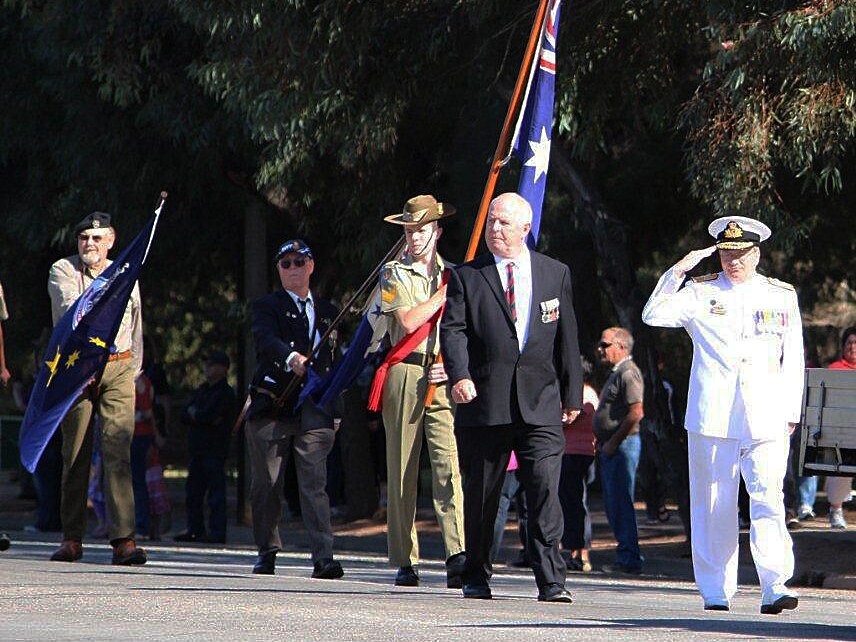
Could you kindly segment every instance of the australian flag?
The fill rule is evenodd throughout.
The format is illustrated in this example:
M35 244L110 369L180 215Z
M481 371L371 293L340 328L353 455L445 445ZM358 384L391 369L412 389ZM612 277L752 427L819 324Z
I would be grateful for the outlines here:
M556 50L561 0L551 0L543 25L540 42L535 54L524 99L524 107L517 122L511 150L522 163L518 191L531 205L533 212L532 226L527 243L531 249L537 244L549 162L552 130L556 66Z
M101 273L59 320L55 327L37 377L20 431L20 451L22 463L30 472L34 471L41 455L64 416L96 374L105 366L131 295L149 250L163 205L163 199L154 214L131 244Z

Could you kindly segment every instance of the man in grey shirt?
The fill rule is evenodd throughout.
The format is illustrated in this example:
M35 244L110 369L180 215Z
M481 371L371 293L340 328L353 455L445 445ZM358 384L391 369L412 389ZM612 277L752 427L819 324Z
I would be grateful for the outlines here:
M635 574L641 573L642 563L633 500L636 470L638 465L641 447L639 425L643 415L644 384L641 372L632 359L633 337L629 331L619 326L603 330L597 349L602 362L612 366L612 371L601 391L593 427L597 445L605 510L617 543L617 565L604 567L604 571Z

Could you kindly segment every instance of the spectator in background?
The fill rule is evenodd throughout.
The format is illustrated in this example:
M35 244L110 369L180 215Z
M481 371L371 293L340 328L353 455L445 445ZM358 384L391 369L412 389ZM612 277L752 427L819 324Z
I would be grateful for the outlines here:
M641 452L638 472L641 490L646 506L647 520L649 524L666 523L670 518L670 514L665 505L666 491L666 468L664 462L664 450L663 443L667 438L664 433L664 426L659 422L653 421L647 418L643 418L640 424ZM674 386L663 374L665 364L661 356L657 354L657 364L666 398L670 424L675 426L675 417L673 408Z
M852 491L852 479L848 477L828 477L826 486L827 496L830 505L829 518L831 528L838 529L846 529L847 525L843 510L843 503L849 499ZM844 330L842 337L842 357L828 365L828 369L845 370L856 370L856 326L851 326Z
M573 422L564 425L565 446L559 490L559 497L562 507L564 519L564 530L561 543L567 555L568 570L588 572L592 569L589 557L592 533L591 522L587 507L587 489L594 479L595 439L593 431L593 422L598 403L598 394L592 386L593 365L583 358L582 362L584 382L583 393L583 406L581 412Z
M58 532L62 531L61 518L62 456L62 430L56 430L41 455L32 477L37 500L36 519L35 524L26 526L24 530L28 532ZM12 395L16 408L23 414L25 414L34 382L32 377L28 377L27 383L17 378L12 382ZM38 371L39 360L44 348L40 341L32 353L34 372ZM0 308L3 308L2 291L0 291Z
M152 383L144 373L140 372L135 381L135 400L134 433L131 445L131 471L134 496L137 539L149 539L151 527L151 514L146 472L150 456L150 450L154 447L159 448L163 446L164 440L158 429L154 416L154 393Z
M599 402L594 416L593 429L597 442L603 495L606 514L618 544L616 565L603 567L606 572L641 574L643 560L638 543L638 530L633 502L636 472L639 461L641 447L639 425L643 415L644 384L641 372L632 359L633 338L629 331L619 326L604 330L597 348L602 362L612 366L612 370L600 393Z
M226 482L225 467L231 436L231 429L235 414L236 398L234 391L226 379L230 363L228 356L224 352L214 351L206 358L204 366L205 381L194 393L190 402L181 415L181 422L189 427L188 438L188 453L190 457L186 487L187 531L173 538L178 542L203 541L214 543L226 543ZM204 503L207 494L210 513L207 530L204 519Z
M151 382L154 393L154 404L153 408L154 416L159 431L164 438L168 436L171 423L171 409L172 405L171 390L160 357L159 349L155 340L150 335L145 335L143 339L144 346L143 371Z

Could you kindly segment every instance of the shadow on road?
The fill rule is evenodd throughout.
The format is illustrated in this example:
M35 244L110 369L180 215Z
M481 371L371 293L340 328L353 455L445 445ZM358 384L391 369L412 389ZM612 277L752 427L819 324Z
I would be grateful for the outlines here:
M687 618L616 619L618 620L601 619L587 621L583 619L566 622L496 622L480 624L467 624L459 625L453 628L494 629L578 629L589 627L599 629L621 630L630 631L637 629L651 630L660 628L669 631L682 631L703 634L749 635L766 639L836 640L847 641L856 640L856 627L813 623L801 623L788 620L774 621L744 621L706 617L697 619Z

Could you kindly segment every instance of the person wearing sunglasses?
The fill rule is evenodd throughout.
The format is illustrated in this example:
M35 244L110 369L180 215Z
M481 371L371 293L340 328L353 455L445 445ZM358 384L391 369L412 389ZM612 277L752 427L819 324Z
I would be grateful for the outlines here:
M637 522L633 502L636 476L641 450L639 426L643 416L644 383L641 371L632 359L633 336L626 328L612 327L603 330L597 350L600 361L612 370L601 391L593 422L593 431L596 438L604 504L608 520L617 542L617 564L603 567L605 572L640 574L644 562L639 548Z
M245 430L251 469L251 500L254 538L258 551L258 558L253 568L254 574L275 574L276 554L282 547L279 531L282 505L285 462L293 451L303 520L309 534L313 564L312 579L338 579L344 574L341 564L333 558L333 540L329 500L326 490L326 461L334 443L334 416L340 409L317 406L310 397L297 409L298 396L305 384L306 364L314 352L313 369L322 378L331 369L337 350L336 339L332 337L322 346L319 342L338 312L332 303L315 295L310 288L310 281L315 265L313 253L304 241L296 239L283 243L275 253L274 264L282 287L252 303L252 329L257 351L257 365L250 388L251 398ZM285 399L284 392L295 376L301 381Z
M728 610L737 589L738 549L738 489L741 474L749 493L751 518L750 535L751 549L762 590L760 613L773 615L798 606L798 596L785 586L794 570L793 544L786 527L783 486L789 450L789 436L800 419L803 387L804 355L800 312L794 286L759 273L760 243L770 237L772 231L758 220L733 215L716 219L707 228L716 243L705 249L692 251L667 271L660 279L643 310L643 322L657 327L683 327L692 338L693 352L685 426L688 432L692 550L695 579L707 610ZM688 272L717 250L722 272L685 279Z
M130 451L135 421L135 379L142 366L143 336L140 292L135 284L107 363L97 386L91 385L69 410L61 424L63 440L63 477L61 507L63 538L61 546L50 558L54 561L73 562L83 558L82 541L87 529L86 506L93 443L91 418L94 412L100 416L102 424L102 454L105 472L104 487L114 564L127 565L145 564L147 552L135 545L136 519L130 460ZM50 269L48 287L55 325L89 286L111 263L108 254L116 238L109 213L93 212L74 227L78 254L58 260Z

